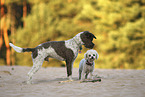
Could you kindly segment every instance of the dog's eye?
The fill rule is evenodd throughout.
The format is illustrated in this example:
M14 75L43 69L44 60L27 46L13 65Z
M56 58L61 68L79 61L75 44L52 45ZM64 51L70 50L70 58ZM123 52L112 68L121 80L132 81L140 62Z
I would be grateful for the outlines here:
M92 55L95 56L95 54Z
M90 54L89 57L91 56Z

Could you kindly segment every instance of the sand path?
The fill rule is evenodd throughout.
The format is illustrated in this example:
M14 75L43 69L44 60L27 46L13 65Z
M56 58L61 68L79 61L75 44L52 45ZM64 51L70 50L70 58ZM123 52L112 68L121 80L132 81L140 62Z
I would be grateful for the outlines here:
M12 67L0 66L0 97L145 97L145 70L114 70L108 69L110 70L102 69L95 69L94 72L95 76L96 74L102 77L102 81L100 82L90 83L92 82L86 83L81 83L77 80L78 78L78 69L76 68L73 69L73 78L76 81L72 82L60 83L58 82L61 81L66 80L66 69L64 68L42 68L34 75L33 79L33 83L32 85L28 85L24 83L27 79L27 73L31 68L32 67L28 67L16 66Z

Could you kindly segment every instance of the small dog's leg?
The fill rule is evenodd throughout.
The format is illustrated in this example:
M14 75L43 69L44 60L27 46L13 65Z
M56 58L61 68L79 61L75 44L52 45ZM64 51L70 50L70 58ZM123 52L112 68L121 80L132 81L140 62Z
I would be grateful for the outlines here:
M85 72L82 72L82 76L81 81L84 81L85 79Z
M94 73L90 72L90 79L93 80L93 74Z
M87 78L89 73L86 73L85 78L86 80Z
M79 79L80 81L81 77L82 70L79 69Z

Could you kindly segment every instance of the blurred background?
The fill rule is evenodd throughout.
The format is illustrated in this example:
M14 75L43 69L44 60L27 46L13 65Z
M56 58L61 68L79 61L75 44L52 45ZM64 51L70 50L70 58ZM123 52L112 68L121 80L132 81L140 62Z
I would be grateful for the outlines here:
M99 59L95 63L95 68L104 68L109 69L107 68L118 69L145 69L145 0L1 0L1 4L0 9L1 10L0 19L1 24L0 27L0 65L12 66L13 65L28 66L32 66L31 53L17 53L9 46L9 42L11 42L18 46L26 48L27 47L35 47L40 44L44 42L51 41L56 41L67 40L71 38L80 32L85 31L89 31L94 34L98 38L92 41L96 44L94 48L99 54ZM42 67L53 66L57 67L66 66L64 62L54 59L50 59L50 62L44 62ZM83 49L81 54L79 54L73 66L78 68L80 60L84 57L84 53L88 50L83 45Z

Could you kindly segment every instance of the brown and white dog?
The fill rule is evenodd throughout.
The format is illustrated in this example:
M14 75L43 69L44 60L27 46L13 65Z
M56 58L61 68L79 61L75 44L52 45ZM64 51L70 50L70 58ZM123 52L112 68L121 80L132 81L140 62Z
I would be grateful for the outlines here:
M23 52L32 52L33 67L32 68L28 73L28 78L27 83L32 83L32 76L39 70L42 65L44 60L47 61L49 61L49 57L52 58L59 59L57 60L65 61L66 63L67 71L67 75L70 81L71 79L72 81L72 66L78 54L78 52L82 45L83 45L87 48L93 49L92 48L94 47L94 43L92 42L93 38L97 39L96 38L93 34L88 31L85 31L78 33L76 36L71 39L64 41L51 41L43 43L34 48L23 48L16 46L11 43L9 43L9 44L15 51L20 53Z

